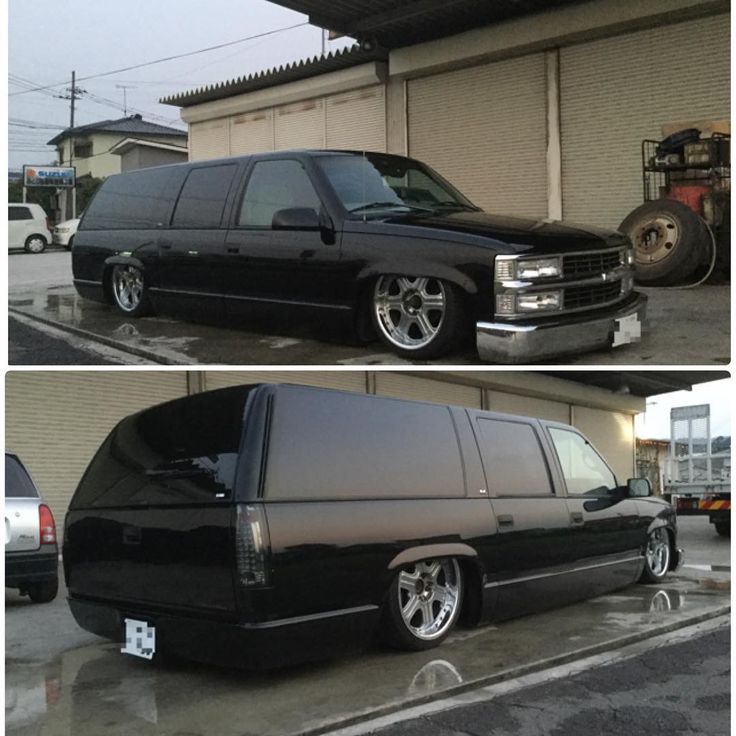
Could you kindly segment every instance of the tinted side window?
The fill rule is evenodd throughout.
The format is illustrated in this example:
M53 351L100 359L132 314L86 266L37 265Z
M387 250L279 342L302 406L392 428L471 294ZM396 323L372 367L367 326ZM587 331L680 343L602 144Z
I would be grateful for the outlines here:
M479 418L477 420L479 447L490 492L500 496L519 496L550 495L552 491L549 473L542 449L535 430L531 425L519 422Z
M549 429L557 455L561 465L568 491L572 495L605 496L617 486L614 475L600 456L585 438L575 432L554 427Z
M294 160L258 161L254 166L248 182L238 219L238 225L270 228L274 213L280 209L291 208L309 208L319 211L320 200L305 170L300 162Z
M5 455L5 498L37 498L39 495L33 483L22 465L13 456Z
M463 473L455 428L448 408L375 397L296 389L282 389L276 396L273 403L264 496L271 500L402 497L457 497L465 495Z
M8 218L10 221L29 220L33 220L33 215L27 207L19 207L9 206L8 214Z
M160 223L167 224L170 208L185 176L187 169L176 167L162 167L146 169L109 177L99 188L85 212L80 229L90 230L101 229L148 229L156 227Z
M173 227L202 228L216 228L220 226L226 199L237 168L236 164L197 168L190 171L178 200L172 223Z
M232 499L247 389L239 387L189 397L161 405L124 419L110 434L98 451L83 478L72 501L71 508L224 502Z

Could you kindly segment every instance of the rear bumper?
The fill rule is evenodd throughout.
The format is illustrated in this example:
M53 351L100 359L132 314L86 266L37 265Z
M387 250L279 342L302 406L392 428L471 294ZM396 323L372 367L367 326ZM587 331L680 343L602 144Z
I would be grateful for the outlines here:
M68 601L74 618L83 629L104 637L122 643L125 617L145 621L156 628L156 657L167 654L204 663L248 669L270 669L357 652L369 643L378 622L380 611L378 607L368 606L317 616L308 616L258 624L246 624L219 620L188 617L95 602L69 597Z
M52 553L21 553L5 555L5 586L13 588L22 586L28 583L53 581L58 578L58 553L55 549Z
M530 324L491 322L477 322L476 327L476 341L478 353L482 360L499 363L529 363L563 355L585 352L596 349L609 347L638 339L636 335L626 337L622 332L629 329L629 324L624 325L622 321L642 325L646 312L647 296L635 292L626 303L605 314L596 316L584 315L575 318L567 317L564 322L552 320Z

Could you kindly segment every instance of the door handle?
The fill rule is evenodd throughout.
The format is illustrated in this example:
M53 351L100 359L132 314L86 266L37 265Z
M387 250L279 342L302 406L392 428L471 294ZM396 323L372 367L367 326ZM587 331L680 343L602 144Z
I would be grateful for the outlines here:
M584 525L584 517L582 512L571 512L570 516L573 526L580 526Z
M228 247L227 249L227 253L234 254L240 253L239 252L239 247Z
M172 248L172 244L169 242L160 242L160 248L164 250L169 250Z
M509 514L502 514L497 516L497 520L500 527L512 527L514 524L513 516Z

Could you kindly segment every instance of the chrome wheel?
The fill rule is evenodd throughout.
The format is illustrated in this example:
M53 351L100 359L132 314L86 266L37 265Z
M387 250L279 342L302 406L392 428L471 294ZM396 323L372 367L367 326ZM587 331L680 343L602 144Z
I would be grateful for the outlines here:
M660 528L653 531L649 536L646 551L646 563L652 576L659 578L664 576L669 568L670 554L670 550L669 537L667 532L664 528Z
M461 577L458 563L452 559L422 561L401 571L398 578L398 602L402 620L407 629L417 638L424 641L430 641L441 637L452 627L459 612L461 596Z
M44 238L40 236L31 236L26 240L25 247L27 252L36 254L44 251L46 247L46 242Z
M390 343L405 350L417 350L430 344L436 337L442 328L446 310L446 297L445 288L441 281L435 278L400 276L381 276L375 286L373 299L376 321L380 330Z
M117 304L123 311L130 312L135 311L141 304L143 297L143 293L144 285L142 272L137 268L133 266L124 266L118 265L113 268L112 277L112 289L115 300Z

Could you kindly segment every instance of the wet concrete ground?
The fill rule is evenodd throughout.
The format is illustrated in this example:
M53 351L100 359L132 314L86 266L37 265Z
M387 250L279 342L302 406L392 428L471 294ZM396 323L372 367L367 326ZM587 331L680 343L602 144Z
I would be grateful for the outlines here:
M681 519L681 541L691 564L659 586L638 585L576 605L478 629L458 631L440 647L423 653L398 653L375 646L357 657L263 674L226 670L185 663L152 663L120 655L119 646L80 631L73 622L61 597L51 604L39 607L6 590L6 732L15 736L35 735L158 734L190 736L213 734L224 736L319 733L414 705L604 651L619 649L624 643L724 613L730 604L729 540L716 536L703 517Z
M134 320L118 313L109 306L81 299L71 284L70 252L50 252L37 256L21 254L9 258L9 306L11 310L74 332L76 336L93 341L97 340L155 362L179 364L282 365L357 365L400 364L427 365L423 361L408 362L395 357L378 342L356 345L348 326L325 323L313 317L301 318L299 313L263 318L226 327L218 323L197 323L167 316L155 316ZM730 286L703 286L693 289L642 289L649 295L649 320L645 334L639 343L565 358L564 364L635 365L689 365L728 364L730 354ZM432 363L448 365L480 365L472 343L461 352Z

